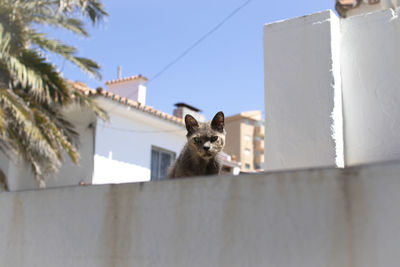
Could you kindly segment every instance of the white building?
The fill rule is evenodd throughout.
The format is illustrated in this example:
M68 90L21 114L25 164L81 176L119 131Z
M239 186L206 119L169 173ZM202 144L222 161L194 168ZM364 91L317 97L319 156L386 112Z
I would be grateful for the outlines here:
M46 183L47 187L54 187L83 184L99 184L141 182L165 178L167 169L180 152L186 141L186 129L182 117L173 116L145 105L146 97L146 86L147 78L138 75L106 82L107 91L100 88L94 90L79 82L72 83L74 87L93 99L103 109L108 113L109 121L98 119L92 111L73 104L65 110L66 117L75 125L80 137L79 152L81 157L78 167L67 156L56 177L47 179ZM31 171L24 162L15 163L0 153L0 169L4 174L0 174L0 178L4 175L9 191L33 189L38 187ZM238 163L232 160L229 155L222 153L223 173L239 173ZM187 113L186 110L179 113L183 116ZM175 112L182 108L178 106ZM197 113L198 117L203 117Z
M186 141L185 137L186 131L183 121L179 118L167 114L145 105L146 91L145 83L148 79L139 75L127 78L114 80L106 83L109 91L90 89L80 83L75 86L95 99L96 103L108 113L110 121L106 122L98 119L96 125L93 184L137 182L165 177L167 168L179 153Z
M67 156L56 177L47 179L46 183L47 187L54 187L83 184L93 184L147 181L165 176L167 168L179 153L186 140L185 136L186 130L182 119L162 112L145 105L145 97L146 89L144 84L148 80L144 77L139 75L123 79L114 80L106 83L108 91L100 89L94 90L81 83L74 83L75 87L94 99L96 103L108 113L109 121L103 121L95 116L92 111L74 105L65 110L66 117L75 124L77 130L80 135L80 142L79 151L81 159L77 167ZM9 191L23 190L37 188L38 186L29 168L22 162L16 164L4 155L0 155L0 167L6 178Z

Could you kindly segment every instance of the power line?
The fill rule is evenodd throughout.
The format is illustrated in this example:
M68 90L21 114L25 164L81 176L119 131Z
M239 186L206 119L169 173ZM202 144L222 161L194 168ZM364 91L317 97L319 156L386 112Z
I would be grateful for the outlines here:
M188 54L196 47L222 26L230 19L237 14L237 13L251 2L254 0L247 0L244 2L227 15L224 19L217 24L206 33L202 36L189 47L185 50L173 60L166 65L158 72L149 79L146 84L147 85L149 84L156 79L175 64ZM126 98L130 98L133 94L129 94ZM109 112L115 109L116 107L112 108L107 112Z
M249 4L249 3L254 0L248 0L246 1L240 5L225 17L222 21L217 24L210 30L202 36L184 51L173 60L164 67L151 78L149 80L147 83L148 84L156 79L171 67L184 57L191 51L217 30L230 19L234 16L242 9Z

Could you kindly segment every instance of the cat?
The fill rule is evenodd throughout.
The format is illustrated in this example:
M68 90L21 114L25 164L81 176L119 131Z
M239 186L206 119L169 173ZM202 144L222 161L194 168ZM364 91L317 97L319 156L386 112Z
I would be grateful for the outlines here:
M185 117L185 124L187 131L187 141L176 161L171 166L168 171L167 178L190 177L208 175L219 175L221 168L221 164L218 153L224 148L226 135L224 121L224 113L220 111L214 117L210 123L200 123L192 116L188 114Z

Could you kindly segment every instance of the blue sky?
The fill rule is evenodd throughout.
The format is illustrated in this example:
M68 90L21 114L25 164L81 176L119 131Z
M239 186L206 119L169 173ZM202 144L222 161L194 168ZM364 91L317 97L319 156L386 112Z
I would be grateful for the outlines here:
M227 116L250 110L264 110L264 92L262 30L264 24L276 21L305 15L324 10L334 8L334 0L286 0L281 1L251 0L248 4L226 22L212 34L166 71L148 84L146 104L168 113L172 114L173 104L177 102L185 102L202 110L207 119L211 119L216 112L222 110ZM79 55L93 59L102 66L102 81L92 79L61 59L54 59L66 78L84 82L93 88L101 86L105 88L104 81L117 78L117 67L122 65L122 77L140 74L151 78L247 0L209 0L195 1L173 0L164 1L158 0L125 0L115 1L107 0L102 2L110 16L101 24L93 28L87 25L91 36L85 39L68 34L57 32L56 37L78 48Z

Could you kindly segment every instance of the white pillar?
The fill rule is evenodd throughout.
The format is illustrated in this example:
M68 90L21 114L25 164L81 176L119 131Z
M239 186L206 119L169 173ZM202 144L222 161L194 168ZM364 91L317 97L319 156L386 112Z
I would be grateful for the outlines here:
M339 47L336 42L339 37L340 21L332 11L325 11L316 14L265 25L264 30L265 95L265 113L266 121L265 144L265 167L267 171L274 170L330 166L343 166L343 148L341 88L339 58L340 54Z
M361 164L379 161L386 161L400 158L400 21L398 17L398 11L387 10L353 17L342 20L341 65L345 119L345 156L347 165Z
M266 25L264 27L265 97L266 131L265 136L265 162L266 170L273 170L329 166L339 167L400 159L400 27L399 10L390 9L339 20L336 15L328 11Z

